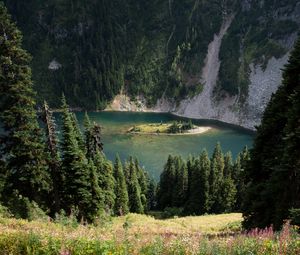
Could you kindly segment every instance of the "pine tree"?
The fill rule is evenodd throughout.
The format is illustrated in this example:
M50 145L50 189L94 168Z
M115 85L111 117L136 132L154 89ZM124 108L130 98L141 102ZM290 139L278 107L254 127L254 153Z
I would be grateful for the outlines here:
M149 182L149 178L147 172L143 170L138 161L138 159L135 159L135 164L137 175L138 181L141 188L141 198L144 210L144 212L146 212L148 207L147 208L148 203L147 198Z
M87 157L89 158L93 158L98 152L101 153L103 152L103 144L101 141L101 126L97 124L92 124L87 113L85 113L84 123L85 131L85 145L87 153Z
M186 165L186 164L182 159L182 158L178 156L174 158L175 170L175 181L173 194L172 199L172 206L178 207L182 207L185 203L187 198L188 184L188 171Z
M135 161L135 165L137 173L137 175L142 194L144 194L146 195L148 191L148 182L147 173L141 168L137 158L133 161Z
M245 184L244 175L241 162L241 154L239 153L235 162L233 169L233 173L232 177L236 185L237 192L236 196L236 200L235 209L237 210L241 210L244 197L245 193Z
M225 177L220 184L218 199L219 199L218 204L218 213L227 213L232 212L236 201L236 187L231 177L229 176L230 177Z
M63 111L62 116L62 142L61 146L62 150L62 165L63 173L65 177L64 188L64 207L67 213L71 213L72 209L77 208L78 210L78 218L90 219L90 215L89 208L92 198L90 183L90 168L87 160L84 153L81 149L78 143L77 136L74 126L72 114L69 110L65 97L63 95L62 102L62 107Z
M147 199L148 204L147 206L148 210L152 210L156 209L157 203L156 196L157 186L154 180L152 179L150 179L148 190Z
M233 167L232 156L231 152L227 152L225 155L224 160L224 177L232 177Z
M201 153L200 157L195 160L192 169L191 176L189 180L190 186L190 193L188 201L185 208L185 212L189 214L194 214L199 215L208 212L209 200L209 184L208 180L210 169L210 161L207 153L205 150Z
M50 181L46 161L45 147L42 138L42 134L37 121L37 116L34 108L35 104L34 98L35 94L32 89L31 72L29 67L30 59L29 55L21 48L22 42L22 37L20 32L12 21L5 8L0 2L0 99L0 120L3 124L4 134L1 138L1 142L3 145L1 153L5 159L7 167L8 173L6 184L4 190L4 194L6 198L11 197L16 190L21 195L41 205L50 188Z
M129 206L128 208L129 202L128 193L127 189L126 180L124 174L122 164L118 154L116 158L114 166L115 189L115 197L116 195L114 211L116 215L123 215L128 213L129 211Z
M130 157L127 172L128 170L129 176L128 188L129 204L130 208L130 212L139 213L141 213L140 214L144 212L144 210L141 199L141 188L140 188L137 176L136 169L134 162L132 157Z
M90 178L91 200L88 206L86 217L89 222L93 222L95 219L95 217L102 215L104 212L104 207L105 209L104 202L104 197L102 189L100 187L98 182L99 178L97 172L97 170L92 160L89 160L88 166L90 175Z
M224 170L224 158L221 147L220 143L217 143L217 144L214 150L211 161L211 169L209 178L210 192L209 196L210 198L210 211L213 213L220 213L221 211L221 204L220 204L222 199L220 196L220 189L222 182Z
M92 124L87 113L85 113L84 123L85 131L85 147L86 155L88 159L93 161L97 173L98 179L98 184L100 188L103 193L104 204L106 213L109 214L113 213L115 205L115 184L114 173L112 165L105 157L103 153L103 145L101 141L101 129L100 125L96 124Z
M261 124L257 130L257 134L251 154L251 158L246 170L247 190L243 207L244 225L246 228L259 227L265 227L273 224L275 228L279 228L283 224L283 220L289 217L289 209L293 208L299 208L300 206L299 156L299 101L300 79L299 75L300 71L300 38L297 42L283 73L283 83L272 97L264 113Z
M172 207L172 200L174 187L176 179L176 175L175 170L174 161L173 157L169 154L167 162L164 167L164 169L160 177L160 181L158 187L157 197L158 203L158 208L162 210L167 207Z
M107 214L112 214L114 210L115 200L115 182L112 163L106 159L104 155L101 152L97 151L95 156L93 160L95 166L97 170L98 178L99 185L102 190L104 196L104 200L105 210Z
M58 212L62 209L61 206L61 202L63 195L63 184L64 178L61 167L61 162L59 153L58 148L58 144L59 142L57 136L55 122L52 111L50 110L48 105L45 100L43 107L43 111L42 118L45 125L46 140L48 155L49 153L48 164L51 178L53 184L51 200L53 201L53 205L51 205L51 208L54 213Z
M187 164L188 178L188 183L187 194L187 198L189 198L191 194L191 183L192 177L195 161L195 157L194 157L190 155L189 154L187 162L186 166Z
M75 113L71 113L71 119L75 135L79 148L80 148L84 153L86 149L84 141L80 128L77 118Z

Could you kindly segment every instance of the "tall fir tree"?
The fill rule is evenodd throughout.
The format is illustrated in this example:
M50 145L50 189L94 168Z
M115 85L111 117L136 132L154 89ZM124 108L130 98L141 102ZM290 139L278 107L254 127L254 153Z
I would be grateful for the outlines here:
M143 205L141 199L141 189L138 181L135 164L133 158L131 157L130 157L128 165L127 163L128 168L126 171L128 172L129 178L127 186L128 186L128 192L129 200L130 212L139 213L143 213L144 211Z
M114 212L115 198L115 182L112 163L106 159L104 155L101 152L97 151L96 154L93 159L94 164L97 170L98 178L99 185L102 190L104 198L104 200L105 210L107 214L111 214Z
M164 167L164 169L160 177L160 181L158 187L158 195L157 193L158 201L158 208L162 210L167 207L169 207L173 206L172 202L173 192L173 188L175 184L176 179L176 175L173 156L169 155L168 158L167 162Z
M45 147L42 138L42 134L37 121L34 98L35 94L32 87L30 64L30 56L22 48L22 36L1 2L0 5L0 99L0 122L2 122L4 133L1 138L2 147L1 152L6 162L8 173L4 189L4 194L6 198L12 196L16 190L18 194L25 197L42 205L50 187L50 180L46 160Z
M224 177L224 178L220 183L218 198L218 208L216 212L219 213L228 213L233 211L235 205L236 199L236 192L237 194L236 186L233 180L230 176L226 176L228 177Z
M173 189L172 206L179 207L183 206L186 201L187 197L188 185L188 172L186 164L182 158L178 156L177 155L174 159L175 169L175 183L173 187Z
M210 209L212 213L217 213L221 212L221 203L220 190L222 182L224 171L224 155L223 155L220 143L217 143L217 144L214 150L211 161L211 168L209 180L210 190L210 195L209 193L210 201Z
M227 152L224 157L224 177L232 177L233 167L232 156L231 152Z
M85 113L84 121L85 135L85 149L86 155L89 160L92 160L94 165L96 169L96 173L98 178L98 184L100 189L103 194L102 198L104 199L105 212L108 214L112 214L114 212L115 198L115 182L113 168L111 163L106 158L103 152L103 145L101 141L101 129L100 125L96 124L92 124L89 117L87 113Z
M84 153L81 149L78 143L77 136L74 126L73 118L66 101L65 97L63 95L62 102L62 107L63 111L62 116L62 141L61 145L62 153L62 165L63 173L65 177L64 188L64 207L67 213L71 213L74 208L78 209L78 217L88 220L90 217L89 207L92 200L92 196L90 182L90 168L87 160Z
M156 198L157 187L156 182L152 179L150 179L148 188L147 199L148 204L147 207L148 210L155 210L157 206L157 196Z
M48 163L50 175L53 183L52 188L50 199L53 203L49 205L53 213L59 212L61 209L61 201L63 197L63 186L64 178L63 173L61 167L61 161L59 153L58 143L59 143L56 130L55 120L53 114L45 100L43 107L42 119L45 125L46 141L47 149L49 157L48 158Z
M257 134L251 154L251 158L246 170L247 189L246 196L243 208L244 224L245 228L258 227L265 227L273 224L275 228L279 228L283 223L284 219L288 218L290 208L300 208L300 189L299 170L300 168L299 155L300 150L299 145L299 115L300 65L300 38L291 54L283 73L283 83L272 97L264 113L261 124L257 129Z
M209 200L209 184L208 180L210 169L210 161L206 150L201 153L200 157L195 160L192 169L191 175L189 180L190 186L190 192L187 203L185 208L185 212L189 214L194 214L199 215L208 212Z
M96 168L93 162L90 158L88 164L88 165L90 176L90 185L91 199L89 205L88 203L88 208L87 212L86 217L88 221L92 222L99 216L103 215L105 206L104 203L104 197L103 192L98 183L99 179Z
M149 184L150 180L147 172L141 167L137 158L135 158L135 165L137 173L138 181L141 188L141 199L143 206L145 214L146 213L148 209L148 194Z
M89 158L93 158L96 154L97 152L102 153L103 151L103 145L101 137L101 126L97 124L92 124L88 115L86 111L84 119L85 135L85 144L87 156Z
M75 135L79 148L84 152L86 151L86 147L84 142L83 135L82 135L78 121L78 120L75 113L71 113L71 119Z
M116 158L114 166L115 189L115 197L116 195L114 210L115 215L123 215L128 213L129 211L129 201L127 187L122 165L122 164L118 154Z

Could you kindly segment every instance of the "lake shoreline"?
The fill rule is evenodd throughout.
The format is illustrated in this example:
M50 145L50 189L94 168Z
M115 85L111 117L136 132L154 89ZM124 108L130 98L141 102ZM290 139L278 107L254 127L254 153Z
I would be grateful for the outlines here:
M173 116L185 119L198 120L212 121L218 123L229 126L227 127L235 128L249 132L252 134L256 134L256 129L253 129L245 127L240 125L234 124L227 122L222 121L215 119L210 119L192 118L186 117L179 114L174 113L176 112L152 111L134 111L120 110L116 110L106 109L99 111L101 110L85 110L79 107L78 108L74 107L75 108L70 108L70 111L75 112L93 112L97 113L106 112L115 112L134 113L146 113L144 114L150 113L165 114L169 114ZM57 108L55 109L50 109L55 113L61 113L62 111L62 109ZM40 108L38 111L39 113L43 111Z

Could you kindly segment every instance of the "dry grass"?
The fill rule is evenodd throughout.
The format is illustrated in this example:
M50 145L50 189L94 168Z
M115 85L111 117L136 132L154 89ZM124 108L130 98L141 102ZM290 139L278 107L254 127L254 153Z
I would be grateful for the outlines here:
M80 225L75 228L51 222L35 221L29 222L25 220L7 219L0 219L0 233L3 232L33 232L42 235L57 237L72 238L87 237L90 239L105 240L109 240L117 236L122 236L126 233L129 237L136 237L137 235L141 238L152 239L152 237L170 235L174 236L195 235L217 234L228 230L227 227L231 224L240 223L242 219L241 213L233 213L231 214L214 215L191 217L187 217L163 220L157 220L150 216L134 214L130 214L126 216L113 218L109 221L107 221L101 226L90 226Z
M100 222L100 226L84 225L79 225L75 227L70 224L65 225L51 222L37 221L30 222L23 220L0 218L0 254L15 255L19 254L42 255L93 255L97 254L142 255L174 254L183 255L205 255L209 254L214 255L249 254L263 255L300 254L300 242L299 235L292 234L291 229L288 224L279 235L270 228L261 231L255 230L247 235L238 235L234 237L226 236L210 239L211 235L232 232L232 226L238 226L242 219L241 214L233 213L234 214L213 215L194 217L177 218L165 220L157 220L149 216L133 214Z
M144 124L136 126L130 129L129 131L134 132L144 133L148 134L161 133L168 133L169 127L173 124L166 124L154 123L152 124Z

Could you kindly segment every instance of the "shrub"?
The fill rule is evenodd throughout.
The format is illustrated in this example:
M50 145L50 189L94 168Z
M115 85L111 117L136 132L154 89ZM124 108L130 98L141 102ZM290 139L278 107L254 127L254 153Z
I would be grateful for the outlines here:
M182 216L183 214L183 208L171 207L166 207L163 212L162 214L162 218L168 219L166 218L172 218L178 216Z
M290 209L290 214L291 224L300 227L300 210L299 208L295 209L294 208Z

